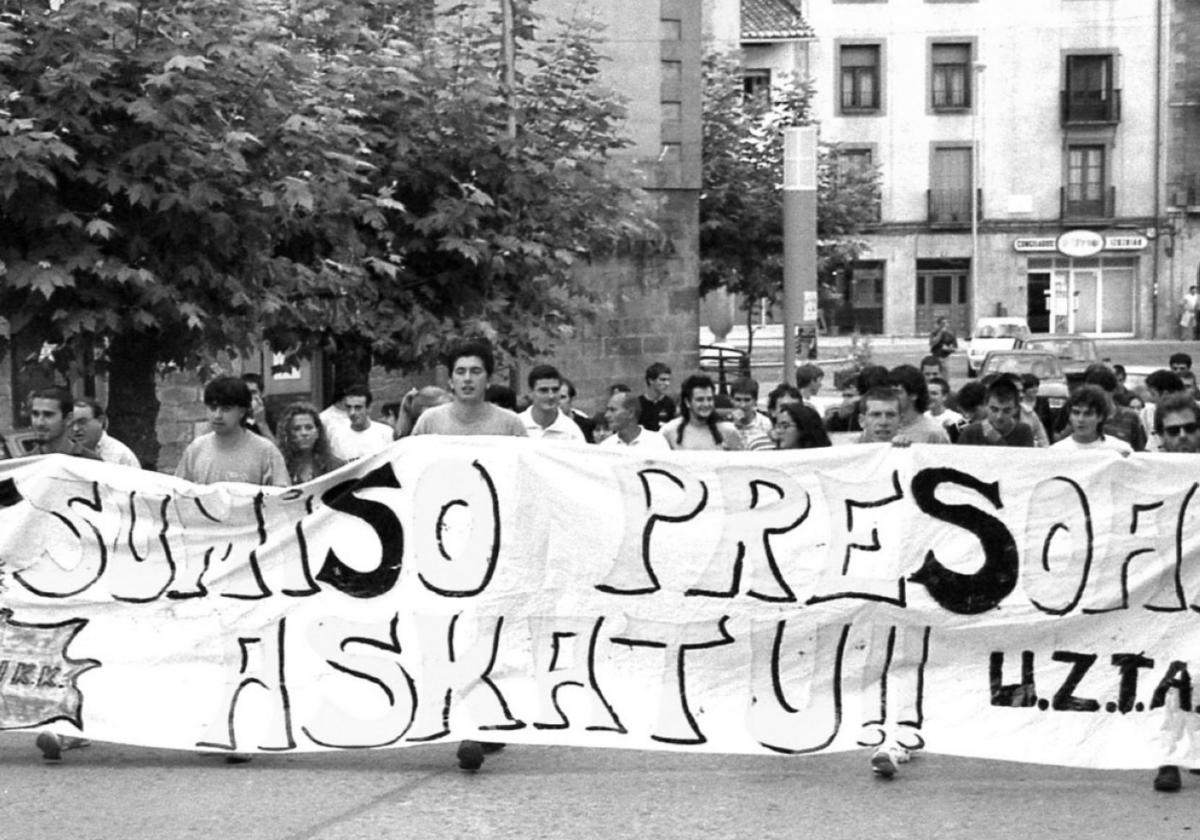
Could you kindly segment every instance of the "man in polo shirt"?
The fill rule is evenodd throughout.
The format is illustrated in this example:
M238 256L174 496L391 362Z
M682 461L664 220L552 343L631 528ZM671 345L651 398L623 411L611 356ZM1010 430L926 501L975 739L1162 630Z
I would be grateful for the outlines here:
M529 437L547 440L585 443L586 439L578 425L560 410L562 378L556 367L544 364L535 366L528 374L527 381L530 393L531 406L519 415Z
M650 432L639 424L640 403L638 397L629 392L615 392L609 399L605 412L611 435L603 440L600 445L612 448L619 447L636 447L645 452L663 452L670 451L670 446L661 434Z

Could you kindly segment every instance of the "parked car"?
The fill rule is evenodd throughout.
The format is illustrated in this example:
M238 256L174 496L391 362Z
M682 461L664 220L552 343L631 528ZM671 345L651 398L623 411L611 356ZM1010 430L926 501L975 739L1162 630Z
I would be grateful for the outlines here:
M968 376L974 376L990 351L1020 349L1031 334L1025 318L1019 317L982 317L977 320L968 342L967 350L968 368Z
M993 351L987 354L979 369L979 376L985 377L991 374L1021 374L1032 373L1040 379L1039 397L1046 397L1052 410L1060 409L1066 402L1068 394L1066 374L1057 356L1052 353L1040 350L1019 349Z
M1089 365L1099 361L1108 361L1099 357L1095 341L1087 337L1076 335L1036 335L1027 340L1023 345L1025 349L1036 349L1054 353L1063 364L1064 372L1068 375L1075 373L1083 373Z

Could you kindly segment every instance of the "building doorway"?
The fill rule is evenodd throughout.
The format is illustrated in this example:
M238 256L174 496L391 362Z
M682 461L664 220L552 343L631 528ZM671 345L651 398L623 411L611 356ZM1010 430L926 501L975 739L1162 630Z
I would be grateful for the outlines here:
M1051 276L1049 272L1032 272L1027 275L1027 296L1026 317L1031 333L1051 333L1050 305L1051 283Z
M969 287L970 259L917 259L915 322L918 332L926 332L932 329L936 318L944 316L957 335L968 335L971 327Z

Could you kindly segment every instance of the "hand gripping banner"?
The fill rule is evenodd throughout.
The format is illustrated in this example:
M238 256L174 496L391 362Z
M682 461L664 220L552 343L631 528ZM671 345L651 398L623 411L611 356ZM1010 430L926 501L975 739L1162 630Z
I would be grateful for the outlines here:
M168 476L59 456L0 464L0 729L50 728L101 740L185 750L255 752L395 747L472 738L522 743L794 755L875 746L886 738L934 752L1093 767L1200 766L1200 704L1190 674L1200 666L1199 458L957 447L868 445L789 453L672 453L648 459L627 451L509 439L430 437L400 441L384 453L294 489L190 484Z

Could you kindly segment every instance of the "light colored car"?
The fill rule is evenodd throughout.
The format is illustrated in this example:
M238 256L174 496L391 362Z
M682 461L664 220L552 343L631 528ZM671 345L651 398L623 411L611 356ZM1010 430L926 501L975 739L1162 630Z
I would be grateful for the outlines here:
M1092 364L1099 361L1108 361L1099 357L1095 341L1089 337L1074 335L1035 335L1024 343L1024 349L1034 349L1054 353L1063 364L1064 372L1069 375L1073 373L1082 373Z
M1034 374L1040 380L1038 396L1046 398L1052 410L1056 410L1065 404L1068 394L1066 375L1058 357L1051 353L1038 350L1019 349L994 351L988 353L979 368L979 376L985 377L991 374Z
M992 351L1020 349L1031 334L1025 317L982 317L977 320L968 342L967 352L968 366L968 376L974 376L979 369L988 353Z

